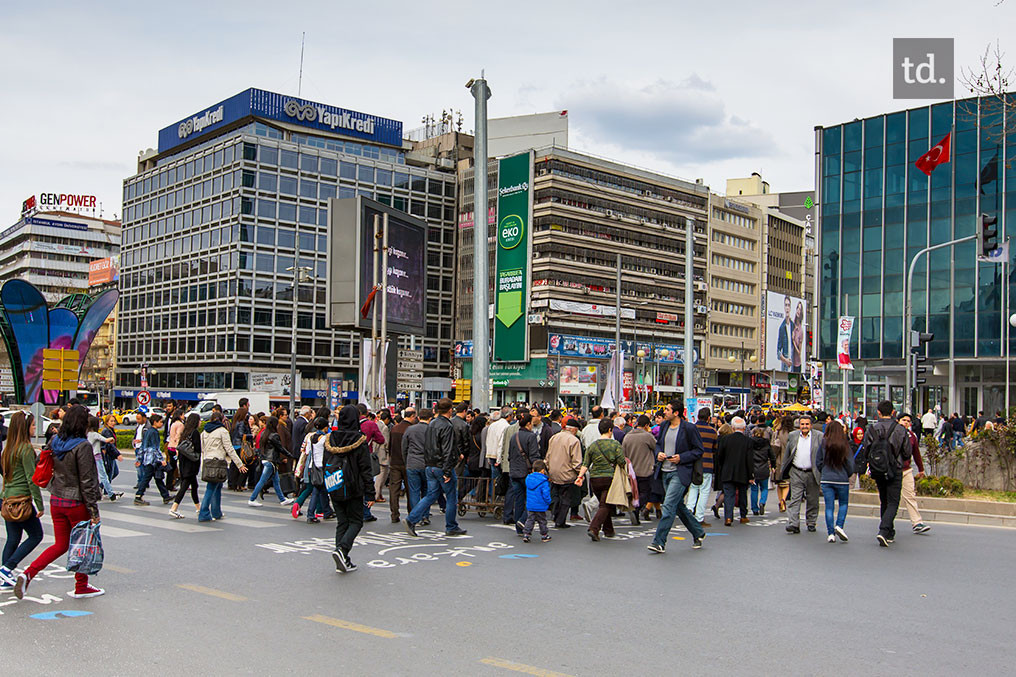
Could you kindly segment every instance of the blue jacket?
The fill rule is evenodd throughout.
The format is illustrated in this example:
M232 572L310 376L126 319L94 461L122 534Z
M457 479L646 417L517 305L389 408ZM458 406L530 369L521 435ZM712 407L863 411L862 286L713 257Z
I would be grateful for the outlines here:
M533 472L526 477L525 483L527 491L526 494L526 507L528 511L540 513L548 510L551 502L551 496L548 478L545 474L541 473Z
M675 453L680 454L681 460L676 471L682 484L686 487L691 485L692 474L694 462L703 455L704 449L699 432L695 425L682 420L680 425L683 432L679 432ZM664 452L666 435L670 425L665 420L661 425L657 440L656 449L657 454ZM661 477L662 462L657 461L653 477Z

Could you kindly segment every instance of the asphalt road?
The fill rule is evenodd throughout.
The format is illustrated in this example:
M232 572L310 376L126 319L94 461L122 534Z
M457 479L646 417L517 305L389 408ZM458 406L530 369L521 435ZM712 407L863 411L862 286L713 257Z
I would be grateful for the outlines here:
M847 517L850 543L826 544L824 533L787 535L777 514L728 528L711 528L703 549L694 552L684 530L674 530L666 555L650 555L646 549L655 525L618 528L620 538L591 543L582 527L552 532L552 542L523 544L511 529L471 515L459 520L468 537L445 538L439 519L416 540L388 519L387 505L374 507L379 520L367 526L351 555L360 570L337 575L329 555L334 522L307 525L270 500L261 508L247 507L245 495L224 491L224 521L199 525L188 502L184 520L171 521L154 490L152 507L102 503L106 568L93 581L108 591L104 597L77 601L65 595L74 585L61 560L33 582L24 601L0 595L3 664L8 675L49 675L86 669L112 675L192 671L214 674L278 674L285 671L391 675L462 675L787 674L1006 674L1016 655L1011 641L1016 595L1007 580L1016 549L1016 532L1003 528L937 525L929 535L913 536L902 520L896 544L888 550L876 546L874 519ZM117 486L128 490L133 474L125 462Z

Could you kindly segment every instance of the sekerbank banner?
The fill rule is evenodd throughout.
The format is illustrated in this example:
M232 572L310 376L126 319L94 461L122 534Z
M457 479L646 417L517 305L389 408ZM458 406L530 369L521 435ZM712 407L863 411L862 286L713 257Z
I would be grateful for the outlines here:
M238 121L253 116L324 131L329 131L365 141L394 146L402 146L402 122L318 103L295 97L251 88L225 100L203 109L159 131L159 153L164 152L203 134L224 128Z

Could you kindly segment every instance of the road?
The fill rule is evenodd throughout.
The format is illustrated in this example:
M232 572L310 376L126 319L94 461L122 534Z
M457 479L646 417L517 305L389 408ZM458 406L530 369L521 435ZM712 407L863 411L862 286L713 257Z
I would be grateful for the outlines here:
M33 582L25 600L0 596L7 673L40 676L78 670L82 664L114 676L191 668L222 675L321 671L387 675L466 674L470 675L775 674L1003 674L1016 658L1009 634L1016 620L1016 595L1006 581L1016 550L1016 531L1000 528L939 525L927 536L912 536L901 520L898 541L889 551L875 545L875 520L848 517L849 543L829 545L823 533L788 535L777 515L726 528L711 528L703 549L694 551L682 530L674 530L666 555L650 555L646 549L654 527L619 526L619 538L592 544L581 527L554 531L552 542L523 544L511 529L471 515L459 520L469 536L453 540L432 527L415 540L388 519L387 506L375 507L379 520L367 526L352 554L360 570L337 575L329 555L334 523L306 524L272 501L257 509L246 505L246 495L224 491L224 521L198 525L192 506L185 504L186 520L171 521L153 491L151 507L101 503L107 567L93 581L108 591L104 597L76 601L65 594L73 587L61 560ZM133 476L126 464L116 484L126 490Z

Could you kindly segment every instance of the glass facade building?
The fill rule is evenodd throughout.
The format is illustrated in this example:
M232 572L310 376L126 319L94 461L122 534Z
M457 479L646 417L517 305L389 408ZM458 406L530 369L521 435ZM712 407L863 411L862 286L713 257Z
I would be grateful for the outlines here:
M314 128L300 128L298 120L280 122L247 111L230 125L228 99L224 124L175 148L161 150L165 130L160 133L160 153L141 157L138 173L124 181L121 263L121 310L118 320L116 394L129 397L141 383L134 370L144 363L158 368L148 381L157 398L165 390L180 398L197 399L202 391L250 389L250 372L287 372L291 351L295 348L305 399L321 399L329 378L357 380L360 331L329 325L326 307L328 238L342 235L328 232L327 200L364 195L428 221L426 336L416 337L416 347L423 350L426 376L447 376L451 344L455 223L455 174L406 165L401 146L389 146ZM309 267L312 280L301 284L295 300L293 266ZM188 132L181 122L179 138ZM398 340L409 347L409 336ZM296 345L291 344L295 321Z
M848 382L847 407L872 414L875 402L888 396L897 404L903 403L905 281L909 264L920 249L977 233L981 212L997 216L1001 243L1016 225L1016 165L1009 167L1016 152L1016 134L1006 132L1005 106L996 98L949 101L816 129L816 185L819 210L819 357L825 362L827 408L840 409L844 390L836 364L837 318L843 314L856 317L850 351L856 367ZM976 240L924 254L916 266L912 293L914 330L934 332L934 340L927 345L928 375L915 406L927 407L947 398L949 410L969 414L981 409L1001 409L1004 403L1004 330L1006 294L1001 264L978 262ZM914 165L915 161L951 132L952 158L927 176ZM1010 251L1009 293L1013 291ZM1016 331L1008 348L1016 348Z

